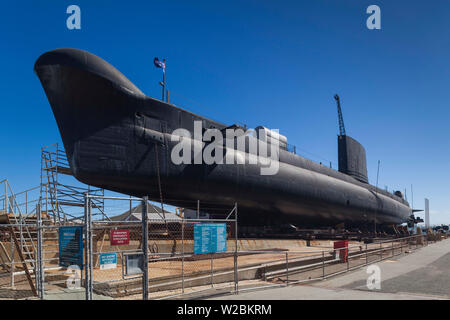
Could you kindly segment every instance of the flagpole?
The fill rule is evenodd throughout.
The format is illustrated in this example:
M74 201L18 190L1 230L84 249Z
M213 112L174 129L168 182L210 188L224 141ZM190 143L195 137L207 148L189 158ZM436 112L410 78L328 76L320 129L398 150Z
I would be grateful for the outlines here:
M154 65L158 68L162 68L163 73L163 77L162 82L158 83L162 86L162 101L165 102L165 64L166 60L164 58L161 62L158 58L159 57L155 57L154 60Z
M165 68L163 68L163 73L162 88L162 100L164 103L165 99Z

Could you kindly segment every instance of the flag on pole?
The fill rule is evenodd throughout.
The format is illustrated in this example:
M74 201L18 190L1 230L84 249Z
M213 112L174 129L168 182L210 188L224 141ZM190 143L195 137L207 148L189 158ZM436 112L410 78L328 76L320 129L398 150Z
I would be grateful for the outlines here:
M165 60L164 58L161 62L156 56L154 59L154 65L158 68L162 68L163 70L164 73L165 71Z

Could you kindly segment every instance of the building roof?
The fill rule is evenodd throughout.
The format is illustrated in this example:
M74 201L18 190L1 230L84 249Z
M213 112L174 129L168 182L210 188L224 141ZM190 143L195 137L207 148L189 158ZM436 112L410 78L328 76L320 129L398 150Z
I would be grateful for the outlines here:
M162 208L154 205L150 203L148 205L148 219L151 220L182 220L179 216L172 212L164 210L164 214ZM113 221L142 221L142 204L140 204L122 214L109 218Z

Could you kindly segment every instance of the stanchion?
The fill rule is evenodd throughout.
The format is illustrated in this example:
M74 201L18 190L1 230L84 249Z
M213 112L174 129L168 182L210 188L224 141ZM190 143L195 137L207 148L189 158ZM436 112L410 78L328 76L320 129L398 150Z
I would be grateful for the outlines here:
M85 197L85 280L86 300L92 300L92 290L93 292L92 283L92 235L91 226L92 228L91 221L91 202L87 194Z
M143 287L143 300L148 300L148 296L149 288L148 283L149 279L148 274L148 197L146 196L142 198L142 240L143 262L143 273L142 277Z
M38 291L38 295L40 299L44 299L44 269L42 257L42 250L43 246L42 239L42 224L41 207L39 203L36 208L37 220L37 258L36 256L37 260L36 266L37 266L36 280L36 284Z
M183 215L182 226L182 294L184 294L184 265L185 253L184 240L185 234L184 236L185 224L185 218Z
M213 257L214 253L212 251L211 253L211 288L213 288Z
M237 226L238 220L238 207L236 202L235 205L235 218L234 222L235 232L235 243L234 262L234 278L235 290L235 294L239 294L239 283L238 264L238 224Z

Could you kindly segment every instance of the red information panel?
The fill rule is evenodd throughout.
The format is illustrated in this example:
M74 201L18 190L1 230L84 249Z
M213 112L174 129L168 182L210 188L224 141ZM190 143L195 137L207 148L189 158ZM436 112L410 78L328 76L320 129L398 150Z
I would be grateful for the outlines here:
M110 235L110 245L128 245L129 243L129 230L127 229L120 229L116 230L111 230Z

